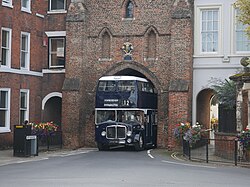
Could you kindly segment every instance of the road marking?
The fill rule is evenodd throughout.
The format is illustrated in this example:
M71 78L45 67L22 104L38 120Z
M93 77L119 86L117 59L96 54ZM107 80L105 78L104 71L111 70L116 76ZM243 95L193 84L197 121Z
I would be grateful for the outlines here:
M174 162L162 160L162 162L170 164L180 165L193 167L208 168L212 169L216 169L217 167L208 166L200 165L187 164L183 163Z
M153 159L155 158L151 155L151 150L153 149L151 149L147 151L148 156Z
M176 155L179 153L175 152L171 154L171 157L176 160L180 161L184 161L185 160L178 158Z
M63 153L60 155L55 155L57 156L64 157L76 155L83 154L91 152L91 150L87 151L76 151L69 153Z
M40 158L36 159L32 160L34 159L30 160L23 160L15 162L15 163L19 164L23 163L32 162L40 161L50 159L46 157L47 158Z

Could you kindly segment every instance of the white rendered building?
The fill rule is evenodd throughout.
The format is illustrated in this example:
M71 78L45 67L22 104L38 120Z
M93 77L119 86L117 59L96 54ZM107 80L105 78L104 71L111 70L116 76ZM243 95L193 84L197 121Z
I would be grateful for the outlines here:
M242 70L240 63L241 58L245 56L250 56L250 41L247 37L244 31L244 26L236 19L238 10L233 5L236 0L194 0L194 45L193 68L193 100L192 105L193 109L192 118L193 124L197 121L203 124L206 128L210 128L210 114L211 110L210 106L211 100L214 94L210 87L212 78L222 79L220 80L228 79L232 75Z

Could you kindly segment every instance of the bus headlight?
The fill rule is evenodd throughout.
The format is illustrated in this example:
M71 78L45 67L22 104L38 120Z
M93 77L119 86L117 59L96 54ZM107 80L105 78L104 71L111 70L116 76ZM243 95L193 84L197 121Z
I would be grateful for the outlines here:
M127 143L131 144L130 143L133 141L131 140L133 139L129 138L127 139Z
M104 131L102 131L101 134L102 136L106 136L106 132Z
M131 136L132 134L131 130L130 132L129 130L127 133L127 136Z

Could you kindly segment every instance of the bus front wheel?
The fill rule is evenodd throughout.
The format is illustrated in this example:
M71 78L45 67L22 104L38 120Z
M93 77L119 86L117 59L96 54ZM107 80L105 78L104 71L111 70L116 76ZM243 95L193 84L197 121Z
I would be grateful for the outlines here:
M97 146L99 151L103 151L108 149L109 148L101 143L98 143Z

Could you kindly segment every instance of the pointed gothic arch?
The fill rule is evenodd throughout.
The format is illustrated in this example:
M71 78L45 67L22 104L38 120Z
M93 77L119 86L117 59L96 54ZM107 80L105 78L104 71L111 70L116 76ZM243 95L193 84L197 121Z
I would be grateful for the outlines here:
M100 54L101 59L110 59L111 47L111 35L112 37L111 33L108 28L104 28L99 34L99 36L101 40L101 56Z

